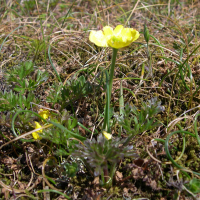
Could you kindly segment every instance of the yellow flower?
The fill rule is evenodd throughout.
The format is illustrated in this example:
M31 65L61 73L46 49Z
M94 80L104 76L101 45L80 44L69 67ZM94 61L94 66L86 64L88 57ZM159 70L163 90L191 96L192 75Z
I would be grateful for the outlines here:
M103 131L103 134L107 140L109 140L113 137L112 136L111 134L106 132L107 131Z
M43 138L41 137L40 137L38 133L40 133L38 132L42 133L42 130L38 130L40 131L33 132L32 135L35 140L40 140ZM43 127L39 124L39 123L35 121L35 125L36 123L35 128L36 129Z
M91 31L89 36L89 40L94 43L98 46L103 47L111 47L117 49L125 47L131 44L131 43L139 38L140 33L132 28L125 28L121 25L119 25L114 29L108 26L106 26L102 29L104 30L95 31Z
M50 114L49 110L46 110L40 109L38 113L39 115L45 119L49 119L48 118Z

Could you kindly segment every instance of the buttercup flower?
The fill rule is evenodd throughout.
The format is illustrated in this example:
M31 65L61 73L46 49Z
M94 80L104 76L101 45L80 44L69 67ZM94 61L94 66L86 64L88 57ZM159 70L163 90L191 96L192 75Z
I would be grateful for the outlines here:
M138 31L133 29L134 28L125 28L121 25L118 25L113 31L113 28L109 26L105 26L103 29L103 32L102 30L96 31L91 31L89 36L89 40L94 43L98 46L103 47L111 47L117 49L125 47L131 44L131 43L139 38L139 33Z
M103 134L107 140L110 140L112 137L113 136L105 131L103 131Z
M32 135L35 140L40 140L43 138L41 137L40 137L38 133L40 133L38 132L42 133L42 130L38 130L40 131L33 132ZM36 123L35 128L36 129L43 127L39 124L39 123L35 121L35 125Z
M46 110L40 109L38 113L39 115L45 119L49 119L48 118L50 114L49 110Z

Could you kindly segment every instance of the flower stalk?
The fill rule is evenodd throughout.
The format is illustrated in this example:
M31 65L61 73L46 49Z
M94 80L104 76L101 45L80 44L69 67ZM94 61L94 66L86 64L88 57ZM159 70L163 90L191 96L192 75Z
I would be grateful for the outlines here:
M112 87L113 83L113 79L114 73L115 65L117 54L118 49L113 48L112 61L110 71L109 87L109 89L110 94L109 95L110 99L111 99Z
M113 52L111 66L109 72L109 76L108 80L106 96L107 96L106 99L106 104L105 113L103 129L107 131L106 132L110 133L109 119L110 117L109 118L110 103L112 90L113 80L115 65L117 54L118 49L113 48ZM107 77L107 74L106 75Z

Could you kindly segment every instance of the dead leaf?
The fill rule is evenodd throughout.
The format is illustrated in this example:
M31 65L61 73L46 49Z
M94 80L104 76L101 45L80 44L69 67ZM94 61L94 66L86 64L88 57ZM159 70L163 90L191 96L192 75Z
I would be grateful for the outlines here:
M10 165L14 163L14 160L10 157L5 157L1 159L1 163L2 162L5 164L9 164Z
M136 179L140 178L144 176L144 173L142 169L140 168L136 168L132 170L133 178Z
M158 188L157 189L157 184L155 180L151 180L150 183L150 185L153 190L157 190Z
M117 182L118 181L119 181L123 179L123 174L121 172L117 171L116 172L115 178Z
M129 189L127 188L123 188L123 192L126 194L128 194Z
M99 177L95 177L93 183L95 185L99 185Z

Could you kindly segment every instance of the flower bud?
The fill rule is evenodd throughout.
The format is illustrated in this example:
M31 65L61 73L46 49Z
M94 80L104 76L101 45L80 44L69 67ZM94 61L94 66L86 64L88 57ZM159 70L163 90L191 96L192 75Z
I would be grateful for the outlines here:
M149 42L149 38L150 34L149 36L149 31L145 23L144 26L144 37L146 42L148 43Z

